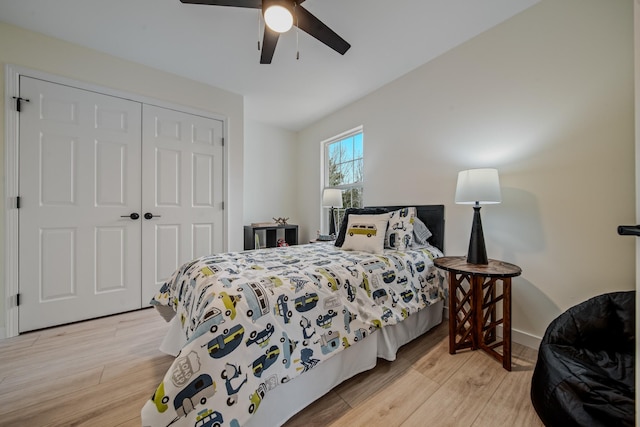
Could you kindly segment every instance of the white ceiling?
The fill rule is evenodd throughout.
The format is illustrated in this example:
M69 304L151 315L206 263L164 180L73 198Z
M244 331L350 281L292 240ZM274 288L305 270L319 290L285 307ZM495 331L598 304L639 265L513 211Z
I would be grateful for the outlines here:
M0 21L12 24L212 85L244 96L246 118L292 130L299 130L337 109L348 104L533 5L537 0L309 0L302 5L349 42L353 46L343 57L302 31L298 34L300 59L296 60L296 30L281 35L271 65L260 65L257 47L259 13L256 9L184 4L174 0L0 0Z

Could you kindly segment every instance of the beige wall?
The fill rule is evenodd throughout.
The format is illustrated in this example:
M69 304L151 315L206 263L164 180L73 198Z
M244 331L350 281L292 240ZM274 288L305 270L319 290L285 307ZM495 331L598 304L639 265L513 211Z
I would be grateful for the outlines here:
M4 98L13 94L4 94L4 64L11 64L110 88L222 115L228 118L228 140L227 147L229 179L226 184L228 215L228 250L238 250L242 248L242 235L237 231L242 229L243 195L243 177L244 113L243 98L239 95L140 65L35 33L0 23L0 76L2 100L0 104L0 133L4 142L5 124ZM0 239L0 275L2 282L0 291L0 333L5 322L5 304L9 297L4 294L4 279L5 206L4 185L5 167L3 146L0 155Z
M635 288L635 241L616 235L616 225L635 222L634 147L633 0L546 0L300 132L300 170L315 172L300 174L300 213L312 231L320 222L318 184L320 180L319 142L358 125L364 125L365 157L365 204L446 204L446 254L466 254L472 218L470 206L453 204L457 172L472 167L497 167L500 173L504 203L482 207L483 223L489 257L516 263L523 268L522 276L514 280L513 301L514 340L536 344L549 322L565 309L598 293Z
M297 192L297 141L295 133L258 122L246 120L245 125L244 190L244 224L271 221L275 217L289 217L289 224L298 224L300 219L298 215L298 202L295 196Z

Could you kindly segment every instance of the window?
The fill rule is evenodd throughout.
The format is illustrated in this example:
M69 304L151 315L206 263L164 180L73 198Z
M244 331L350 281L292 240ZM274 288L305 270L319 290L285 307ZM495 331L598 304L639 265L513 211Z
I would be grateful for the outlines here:
M359 208L363 206L363 135L362 128L360 127L328 140L324 144L325 167L324 174L324 183L325 187L332 187L342 189L343 208L337 210L337 227L341 224L344 212L347 208L354 207Z

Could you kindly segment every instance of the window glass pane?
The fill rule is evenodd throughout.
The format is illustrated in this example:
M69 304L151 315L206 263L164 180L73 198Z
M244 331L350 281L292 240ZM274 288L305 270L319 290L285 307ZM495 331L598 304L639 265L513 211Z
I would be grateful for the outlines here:
M348 163L344 163L340 165L341 179L341 184L348 184L353 183L352 165L349 161Z
M354 159L362 158L363 156L363 135L360 133L353 137L354 139Z
M363 207L363 191L362 187L356 187L358 188L353 188L351 192L351 207L355 207L359 208Z
M329 154L329 158L335 161L335 160L337 157L339 150L339 145L334 143L335 144L329 144L328 147Z
M344 156L344 161L349 161L353 159L354 158L353 141L353 137L348 138L341 141L341 145L343 150Z
M329 166L328 174L329 172L328 181L328 186L332 187L337 186L342 184L341 179L342 174L340 170L340 164L330 161Z
M353 174L354 177L353 182L362 182L363 180L363 158L356 160L353 165L354 165L354 169Z
M343 191L343 198L342 196L343 202L343 207L346 208L351 207L351 192L350 190L347 190Z

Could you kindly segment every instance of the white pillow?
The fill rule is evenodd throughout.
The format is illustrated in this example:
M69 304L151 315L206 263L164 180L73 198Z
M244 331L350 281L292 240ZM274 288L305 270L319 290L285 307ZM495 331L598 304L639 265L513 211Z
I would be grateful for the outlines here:
M375 254L379 254L383 252L387 226L390 214L386 213L375 215L349 215L345 239L341 249L350 250L362 251Z
M416 207L407 207L391 212L389 222L389 226L386 233L384 245L385 247L402 251L410 247L413 241L414 219L416 215Z

